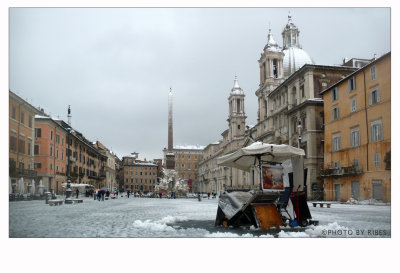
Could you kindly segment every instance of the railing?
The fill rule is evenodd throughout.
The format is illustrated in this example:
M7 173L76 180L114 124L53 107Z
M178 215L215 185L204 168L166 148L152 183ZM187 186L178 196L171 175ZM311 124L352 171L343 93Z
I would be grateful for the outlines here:
M322 177L349 176L353 176L363 173L362 166L357 166L351 165L353 166L349 166L338 168L328 168L322 169L319 175Z
M37 176L37 172L32 170L26 169L16 168L16 174L19 175L26 177L35 177Z

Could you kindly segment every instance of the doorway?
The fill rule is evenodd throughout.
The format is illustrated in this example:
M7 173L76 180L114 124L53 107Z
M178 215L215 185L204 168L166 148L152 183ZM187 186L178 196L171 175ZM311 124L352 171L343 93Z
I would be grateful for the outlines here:
M335 191L334 189L335 195L335 201L340 201L340 184L336 184L334 185L335 187Z

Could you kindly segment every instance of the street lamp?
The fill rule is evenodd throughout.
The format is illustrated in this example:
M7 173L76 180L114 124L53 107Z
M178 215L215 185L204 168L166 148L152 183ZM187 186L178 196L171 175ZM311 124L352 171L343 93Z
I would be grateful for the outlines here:
M301 139L302 139L301 137L302 123L300 118L299 118L297 123L299 124L297 125L298 131L298 148L300 148Z

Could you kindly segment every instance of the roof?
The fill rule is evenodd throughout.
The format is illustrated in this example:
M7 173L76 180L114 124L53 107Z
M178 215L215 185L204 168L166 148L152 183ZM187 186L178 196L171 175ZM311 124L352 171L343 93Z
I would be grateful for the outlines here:
M354 76L356 74L362 71L375 64L379 61L386 57L390 56L391 54L391 52L388 52L380 57L374 61L370 63L355 71L346 77L341 80L330 86L324 90L320 92L320 95L322 95L331 89L337 86L343 82Z
M341 66L329 65L322 65L308 64L304 64L302 67L293 73L285 80L273 90L270 94L271 95L277 92L278 92L279 89L284 86L294 78L304 71L304 70L312 68L329 69L336 68L336 69L340 68L344 70L353 70L356 68L352 67Z

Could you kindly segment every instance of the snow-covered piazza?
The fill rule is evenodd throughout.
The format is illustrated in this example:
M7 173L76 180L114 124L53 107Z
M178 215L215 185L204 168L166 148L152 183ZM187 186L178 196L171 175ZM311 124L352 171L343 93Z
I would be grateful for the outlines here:
M313 219L319 221L319 226L309 226L305 228L298 228L275 230L264 230L253 228L223 228L214 226L218 203L218 198L203 199L199 202L196 198L161 199L155 198L131 198L121 197L103 201L98 201L91 198L83 198L83 203L57 206L50 206L43 200L9 202L9 237L14 238L115 238L119 237L128 238L144 237L149 238L184 237L188 238L211 237L276 237L280 238L291 237L323 237L356 237L360 238L369 237L391 237L391 206L383 204L332 204L330 208L313 207L311 203L308 203Z

